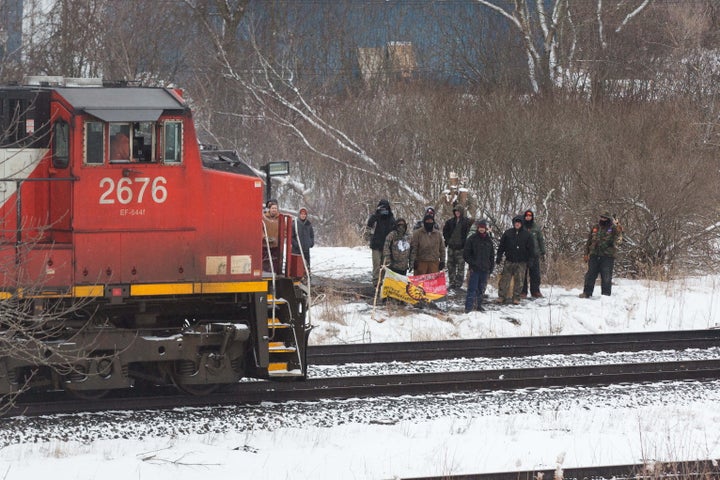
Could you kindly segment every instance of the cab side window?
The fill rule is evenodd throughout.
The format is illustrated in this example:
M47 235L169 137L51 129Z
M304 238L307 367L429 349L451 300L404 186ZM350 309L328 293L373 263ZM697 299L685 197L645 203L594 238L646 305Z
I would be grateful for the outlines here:
M110 123L109 127L110 145L110 162L130 162L130 124L126 123Z
M53 148L52 161L53 168L66 168L69 164L69 126L67 122L60 120L55 123L53 127L52 150Z
M154 122L137 122L133 124L133 137L132 141L133 159L139 162L152 162L156 159L154 157L155 135L155 126Z
M85 164L103 164L105 148L103 122L85 122Z
M166 121L163 125L163 163L182 163L182 121Z

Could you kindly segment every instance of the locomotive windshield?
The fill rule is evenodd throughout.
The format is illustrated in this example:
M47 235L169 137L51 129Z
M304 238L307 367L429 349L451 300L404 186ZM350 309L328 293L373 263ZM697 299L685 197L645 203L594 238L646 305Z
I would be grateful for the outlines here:
M182 163L182 122L174 120L155 122L103 122L91 120L85 122L85 164L94 165L104 165L106 138L108 139L108 160L110 164L135 162L142 163L159 162L173 164Z

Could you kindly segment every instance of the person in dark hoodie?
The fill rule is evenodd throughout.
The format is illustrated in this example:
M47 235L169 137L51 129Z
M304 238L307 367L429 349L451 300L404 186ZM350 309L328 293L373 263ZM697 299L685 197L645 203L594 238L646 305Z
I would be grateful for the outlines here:
M541 228L535 221L534 212L529 209L524 212L524 227L531 235L533 239L535 255L528 261L526 271L523 277L523 284L521 294L522 299L528 296L528 275L529 277L529 289L530 295L534 298L542 298L543 296L540 290L541 277L540 266L540 259L545 257L545 243L543 234Z
M373 263L372 273L373 285L377 285L380 279L380 270L383 263L383 250L386 237L395 228L395 220L388 200L382 199L378 204L375 212L371 214L367 222L367 227L373 231L370 241L370 246L372 253L372 265Z
M468 286L465 304L465 314L474 310L485 311L482 306L483 294L486 287L489 275L493 273L495 255L493 242L488 232L488 225L487 221L483 219L476 222L476 232L471 235L465 243L463 251L463 259L468 265L469 273Z
M472 220L466 217L464 208L460 205L453 206L453 217L444 222L443 231L443 236L447 250L447 270L448 274L449 288L454 291L461 288L465 278L463 251L467 238L472 226Z
M298 216L294 221L292 227L292 254L298 255L302 253L309 275L310 265L310 250L314 245L314 229L308 217L307 210L306 208L300 208Z
M503 255L505 256L505 262L503 268L500 287L499 291L506 295L510 294L510 282L514 281L512 293L512 303L516 305L520 303L520 296L522 285L523 276L528 262L535 254L533 240L530 234L523 226L523 219L520 215L513 217L513 227L505 231L500 240L497 252L496 262L499 266L502 263ZM498 303L509 302L509 299L502 297L498 297Z

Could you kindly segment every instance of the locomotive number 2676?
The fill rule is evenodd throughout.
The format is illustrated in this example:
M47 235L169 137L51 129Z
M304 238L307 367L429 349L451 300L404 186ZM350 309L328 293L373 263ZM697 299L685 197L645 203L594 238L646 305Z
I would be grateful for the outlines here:
M152 179L148 177L120 178L117 182L109 177L105 177L100 180L99 186L103 191L99 200L99 204L114 204L116 201L121 204L126 205L134 201L137 203L143 203L148 187L150 187L150 195L154 203L162 203L166 201L168 194L166 186L167 182L166 177L160 176Z

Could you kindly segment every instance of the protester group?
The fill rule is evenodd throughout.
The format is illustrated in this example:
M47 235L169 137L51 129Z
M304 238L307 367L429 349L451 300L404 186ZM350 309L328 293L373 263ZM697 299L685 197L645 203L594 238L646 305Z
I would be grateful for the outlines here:
M484 218L474 222L467 216L464 206L457 202L452 207L452 215L440 225L436 219L436 209L426 206L421 220L410 230L405 218L395 218L389 201L383 198L367 221L367 227L372 233L370 240L373 266L372 271L373 285L380 285L385 269L401 275L421 275L446 272L449 297L455 297L465 291L464 312L483 311L488 280L496 265L501 266L496 303L520 305L522 298L544 298L541 289L541 265L545 262L546 248L542 227L536 222L534 210L529 209L512 218L512 226L504 231L496 243L489 222ZM584 259L588 265L581 298L592 297L598 274L601 278L601 295L611 295L614 261L617 250L623 239L622 228L609 212L603 211L591 228L585 246Z

